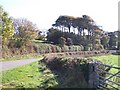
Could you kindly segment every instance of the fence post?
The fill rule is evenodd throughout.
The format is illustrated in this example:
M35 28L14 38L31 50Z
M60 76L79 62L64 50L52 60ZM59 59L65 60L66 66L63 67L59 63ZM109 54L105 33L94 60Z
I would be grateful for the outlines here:
M98 83L99 85L98 80L98 75L96 69L97 65L93 62L90 62L89 65L88 69L89 67L89 81L88 79L89 86L90 88L94 88L97 89Z

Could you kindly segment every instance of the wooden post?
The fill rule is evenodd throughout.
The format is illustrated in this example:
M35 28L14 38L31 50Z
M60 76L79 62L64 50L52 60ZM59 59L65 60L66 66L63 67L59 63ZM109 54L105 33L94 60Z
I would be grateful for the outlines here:
M91 88L95 88L96 89L98 85L98 75L96 71L96 64L94 62L90 62L89 65L89 80L88 81L90 89Z

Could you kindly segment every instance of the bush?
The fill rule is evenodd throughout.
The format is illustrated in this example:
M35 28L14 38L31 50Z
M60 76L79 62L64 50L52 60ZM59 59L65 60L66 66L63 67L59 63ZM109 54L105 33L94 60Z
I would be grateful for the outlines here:
M52 50L52 53L55 53L56 51L56 46L54 45L50 45Z
M73 40L71 38L67 38L67 45L69 46L73 45Z
M95 45L94 49L97 50L103 50L104 49L103 45L99 44L95 44Z
M68 46L64 46L63 48L65 52L69 52L69 47Z
M70 52L74 51L73 46L70 46L68 47Z
M83 47L82 45L78 46L77 44L77 46L71 45L73 46L68 46L64 45L63 47L56 45L48 44L44 44L40 43L40 44L29 43L28 45L19 47L20 48L15 47L17 48L14 47L13 49L10 45L8 49L7 47L3 49L3 53L2 53L4 58L7 57L12 57L16 55L24 55L32 53L38 53L42 54L49 53L64 52L71 52L80 51L84 48Z
M56 46L56 52L61 52L61 48L58 46Z

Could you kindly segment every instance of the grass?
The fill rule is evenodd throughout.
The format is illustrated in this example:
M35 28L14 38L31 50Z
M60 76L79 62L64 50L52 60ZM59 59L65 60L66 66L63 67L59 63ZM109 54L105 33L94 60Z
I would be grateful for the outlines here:
M98 56L92 57L93 59L101 61L102 63L114 66L120 67L119 65L120 61L119 62L120 55L107 55L103 56ZM108 72L115 73L119 70L113 68Z
M98 56L92 57L92 58L100 61L106 64L112 65L115 66L119 66L120 60L119 62L120 55L107 55L103 56Z
M46 41L41 40L33 40L33 42L38 43L42 43Z
M21 55L15 56L11 58L9 58L1 59L0 62L10 61L17 60L29 59L36 58L42 58L43 56L39 54L29 54L25 55Z
M35 62L27 65L21 66L17 68L11 70L5 71L2 72L2 88L42 88L44 89L51 86L51 87L57 84L57 83L54 78L54 76L49 69L47 69L45 65L42 63L38 64L38 62Z

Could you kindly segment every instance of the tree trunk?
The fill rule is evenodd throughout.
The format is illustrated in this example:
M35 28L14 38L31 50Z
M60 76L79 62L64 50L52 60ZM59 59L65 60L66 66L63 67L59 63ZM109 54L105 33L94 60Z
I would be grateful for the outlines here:
M69 32L70 34L70 27L68 27Z

